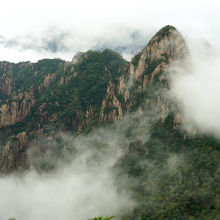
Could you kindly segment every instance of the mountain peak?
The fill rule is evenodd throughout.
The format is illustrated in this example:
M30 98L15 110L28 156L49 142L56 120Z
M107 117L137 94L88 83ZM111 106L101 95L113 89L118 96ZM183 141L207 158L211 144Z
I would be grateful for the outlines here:
M154 43L155 41L158 42L167 38L169 38L168 40L170 41L170 36L177 38L176 37L182 38L181 34L175 27L170 25L166 25L157 32L150 41L149 43L150 45Z
M152 82L154 81L155 76L160 77L162 72L167 72L164 70L168 69L168 66L171 62L179 60L184 60L188 55L188 50L184 40L180 32L174 27L170 25L167 25L160 29L152 38L145 48L131 60L131 72L135 73L136 79L142 82L142 90L146 87L145 81Z
M156 33L160 35L161 34L165 34L170 32L171 31L177 31L177 30L174 26L170 25L167 25L163 27Z

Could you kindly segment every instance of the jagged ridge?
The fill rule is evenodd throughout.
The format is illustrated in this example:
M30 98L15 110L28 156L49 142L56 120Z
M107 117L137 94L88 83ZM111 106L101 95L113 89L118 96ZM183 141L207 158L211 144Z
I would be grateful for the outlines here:
M17 170L28 169L31 163L37 170L43 171L55 168L58 160L64 155L73 156L73 149L68 149L60 134L55 132L50 133L47 125L58 126L77 134L89 132L92 128L117 121L113 127L120 136L125 154L120 158L115 166L119 188L131 191L135 201L138 205L133 212L127 214L126 219L214 219L218 216L219 200L218 180L219 142L211 137L199 136L191 137L180 129L180 120L177 106L163 95L169 87L169 82L166 77L169 64L178 60L184 61L188 54L188 50L180 33L173 26L166 26L159 31L142 51L132 59L131 63L127 62L118 54L110 50L101 51L91 51L77 54L70 63L60 60L42 60L34 64L28 62L16 64L5 62L0 62L0 88L1 96L0 111L0 133L2 141L0 166L2 172L7 173ZM33 144L32 151L34 158L41 158L37 162L30 161L26 154L32 142ZM52 161L45 156L48 149L54 156ZM128 113L131 117L129 123L123 121L123 117ZM57 142L59 147L53 146ZM127 181L123 183L123 176ZM99 145L105 145L102 141Z
M89 51L85 53L79 53L74 57L72 62L68 63L58 59L52 60L42 60L34 64L27 62L16 64L12 64L4 62L1 63L1 72L2 76L8 76L2 83L8 87L8 92L3 85L0 90L4 98L0 107L1 114L0 119L1 135L2 139L6 139L10 135L16 135L20 132L27 132L28 137L30 132L36 132L47 124L55 123L58 126L62 125L76 133L80 133L84 131L88 131L95 126L103 123L115 121L122 118L125 113L138 108L148 96L155 99L150 98L150 102L157 102L157 105L161 112L160 116L164 119L169 111L169 104L162 99L160 102L156 101L159 96L152 93L152 84L158 83L158 89L163 87L162 82L167 70L169 63L180 58L183 59L187 56L187 51L184 40L179 32L173 26L166 26L159 31L142 51L132 59L131 64L126 61L118 54L111 50L97 51ZM133 85L130 88L127 81L134 77ZM8 167L7 171L14 168ZM134 66L134 58L137 62Z

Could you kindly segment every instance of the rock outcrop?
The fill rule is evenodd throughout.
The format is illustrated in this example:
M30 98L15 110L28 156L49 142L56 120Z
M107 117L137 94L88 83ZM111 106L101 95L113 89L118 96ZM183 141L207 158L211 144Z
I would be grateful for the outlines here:
M182 36L175 27L168 25L163 28L155 35L144 49L132 59L129 70L131 78L133 78L133 84L137 84L137 89L144 95L144 99L147 106L152 106L158 119L164 121L167 115L173 111L177 111L177 107L171 102L167 96L167 91L169 87L169 76L168 78L170 64L173 64L177 62L182 63L187 63L189 52L185 42ZM178 118L175 114L174 112L174 119ZM175 120L177 122L179 123L179 120ZM174 126L178 126L177 124Z
M0 62L0 93L1 95L6 97L10 96L15 88L15 86L13 78L12 70L13 66L10 63L6 62Z
M106 95L102 103L102 105L100 113L100 119L103 121L115 121L122 118L123 114L121 103L119 101L116 96L119 95L115 92L117 91L114 84L110 81L107 90Z
M26 133L27 132L21 132L15 136L11 136L9 139L9 140L3 148L2 150L1 163L1 171L5 173L6 173L10 172L14 170L18 170L27 169L29 165L28 164L27 158L28 140Z
M163 78L160 74L166 74L169 64L175 61L181 60L185 59L188 55L188 50L184 40L180 33L179 33L175 27L168 25L163 28L154 36L146 47L139 54L134 57L130 67L130 75L135 74L135 79L141 83L140 89L145 90L147 85L153 83L156 77L162 80Z
M55 81L57 74L55 73L53 74L49 74L45 76L43 81L38 87L38 94L41 95L47 88L48 90L49 85Z
M0 62L0 94L6 98L0 100L0 127L4 135L1 134L6 144L2 148L2 154L0 162L2 171L7 172L28 167L27 152L29 137L36 138L35 131L40 130L47 125L61 126L78 134L105 123L115 122L122 119L124 115L130 111L137 110L141 114L146 106L153 107L159 120L163 122L172 110L172 103L164 96L164 92L169 86L167 75L170 63L180 60L184 60L188 55L188 50L184 41L180 33L173 26L166 26L159 31L142 51L134 57L130 63L126 61L118 54L111 50L97 51L90 51L83 53L79 53L73 58L72 62L67 62L57 59L50 60L46 59L34 64L28 63L12 64L5 62ZM174 129L178 127L180 120L178 114L175 113L173 118L174 124ZM9 137L8 141L5 140Z
M21 93L17 95L13 96L13 98L9 100L5 103L1 105L0 110L0 128L6 126L12 125L23 120L27 115L30 111L31 107L33 106L35 102L35 98L33 88L32 90Z

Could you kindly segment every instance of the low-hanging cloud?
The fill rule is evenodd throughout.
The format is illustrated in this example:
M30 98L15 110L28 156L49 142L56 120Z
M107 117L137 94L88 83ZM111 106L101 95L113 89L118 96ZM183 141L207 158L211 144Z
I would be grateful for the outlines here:
M207 41L199 40L196 42L189 41L189 45L191 52L190 68L187 68L175 65L175 67L171 67L171 71L173 71L172 80L171 92L172 96L176 99L182 108L183 121L186 127L192 131L198 130L201 132L208 134L213 134L218 137L220 137L220 111L219 113L220 105L219 99L220 93L220 62L219 64L220 57L217 51Z
M16 218L16 220L34 220L45 219L49 220L72 219L85 220L97 216L109 216L113 215L120 216L124 214L128 214L137 204L132 197L127 187L128 183L132 179L127 179L126 175L117 176L118 168L117 164L123 156L129 152L125 149L136 142L142 146L149 138L150 125L155 118L149 115L147 110L141 113L138 111L128 115L114 125L110 125L103 128L96 129L85 135L76 136L58 131L52 128L50 132L43 138L38 138L37 142L34 141L29 150L29 154L30 170L20 174L13 174L6 176L0 178L0 219ZM51 171L41 173L40 169L43 164L43 169L51 169ZM122 181L125 185L121 188L117 183Z
M45 219L49 220L72 219L84 220L101 215L106 216L122 214L126 209L126 211L134 205L132 201L127 193L119 192L114 184L114 178L111 169L120 155L120 142L115 134L109 131L99 130L99 131L85 137L75 137L64 134L59 134L63 143L76 146L64 146L67 147L76 148L75 156L72 154L72 162L63 166L57 161L58 168L53 171L45 173L38 173L34 170L21 174L5 176L0 178L0 218L6 220L13 217L17 220L34 220ZM57 142L53 142L53 148L59 147ZM96 148L99 143L99 149ZM61 144L61 139L58 143Z
M72 219L85 220L94 216L109 215L121 215L136 206L128 193L123 191L118 191L118 187L115 184L115 174L111 171L122 155L121 148L131 147L129 145L133 143L133 147L142 147L150 138L150 133L151 125L157 117L151 112L143 110L129 114L116 124L115 126L98 129L89 134L83 135L77 137L70 135L55 132L49 139L50 140L42 143L43 148L49 149L43 154L39 154L41 158L37 158L38 154L30 148L30 159L35 167L38 162L50 162L49 158L53 158L54 165L57 169L53 171L40 174L33 170L22 174L12 175L0 178L0 219L7 219L14 216L17 220L34 220L45 219L49 220ZM192 71L188 72L180 68L172 69L175 73L172 78L171 93L179 103L183 106L184 120L188 118L195 125L203 131L212 131L217 124L210 123L206 116L206 112L210 110L207 106L202 103L201 95L204 95L203 89L205 84L208 88L212 85L216 87L217 81L213 84L217 76L215 70L219 66L216 59L217 55L205 59L207 63L203 63L205 57L201 56L195 58L192 52L193 62ZM133 181L143 186L145 191L151 195L149 198L149 207L155 207L159 204L161 207L165 204L158 200L154 201L155 197L159 199L160 187L159 183L164 175L174 175L178 176L181 182L182 178L178 170L185 166L184 155L180 154L170 153L165 143L156 139L155 150L161 154L165 152L165 165L162 169L152 160L146 160L148 156L148 148L141 152L145 159L136 161L135 164L141 167L146 175L146 179L129 178L126 173L118 177L123 184L124 188L133 183ZM71 162L66 164L59 160L60 154L57 155L48 147L48 142L52 147L58 149L62 146L68 155L68 148L74 149L71 155L64 158L71 158ZM208 97L216 93L210 90L205 100L214 106L214 101L210 101ZM210 64L213 71L207 76L206 70ZM194 112L194 107L198 111L203 108L198 117ZM40 150L41 146L34 146L34 149ZM206 83L208 76L211 76L210 82ZM198 88L194 87L198 82ZM199 109L197 104L201 104ZM202 118L203 123L199 122Z
M78 172L73 168L60 171L53 174L38 174L34 172L31 172L20 177L10 176L6 178L0 178L0 184L1 188L0 191L1 195L0 204L0 213L1 219L8 219L15 216L17 220L31 220L45 219L49 220L70 219L74 219L85 220L89 218L101 215L110 215L113 213L117 213L129 203L127 198L124 196L119 194L114 187L111 176L103 169L88 170L84 167Z

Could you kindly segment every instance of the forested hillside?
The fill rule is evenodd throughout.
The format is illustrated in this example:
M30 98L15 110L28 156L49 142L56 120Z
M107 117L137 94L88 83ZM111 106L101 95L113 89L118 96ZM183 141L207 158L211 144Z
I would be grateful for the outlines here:
M219 168L220 148L220 141L209 134L202 134L196 130L191 133L184 128L181 116L181 106L169 95L170 83L170 64L177 63L183 68L191 68L190 52L183 38L176 28L169 25L157 32L144 49L132 58L131 62L126 61L121 55L111 50L79 52L70 63L60 59L47 59L41 60L36 63L26 62L18 63L0 62L0 135L1 139L0 158L0 168L2 175L33 169L40 173L45 172L52 172L59 168L60 164L69 164L77 154L84 142L80 141L76 138L83 138L95 133L99 138L89 140L89 147L101 153L102 163L109 158L112 145L108 143L109 135L116 140L113 147L122 152L111 168L115 185L119 191L127 191L135 205L120 213L111 213L122 219L127 220L168 219L220 219L220 172ZM92 160L99 161L101 155L94 153ZM75 138L66 139L65 133Z

